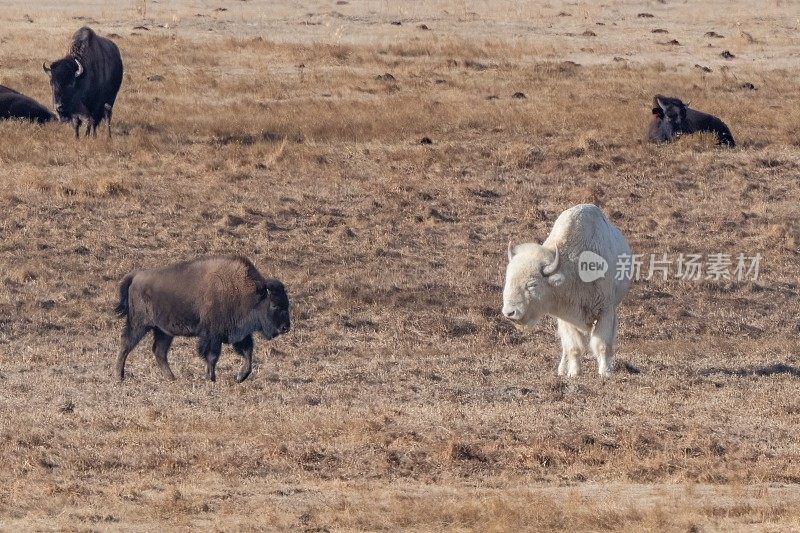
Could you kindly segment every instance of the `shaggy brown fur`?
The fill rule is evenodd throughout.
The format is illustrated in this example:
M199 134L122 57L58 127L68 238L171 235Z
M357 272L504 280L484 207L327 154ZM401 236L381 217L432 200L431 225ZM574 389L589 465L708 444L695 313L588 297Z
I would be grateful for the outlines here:
M230 343L244 359L244 364L236 379L240 383L250 374L253 344L252 333L259 330L268 340L288 331L290 327L288 296L282 283L275 279L264 278L247 258L238 256L205 258L180 263L154 270L134 271L125 276L120 284L120 299L115 311L126 318L121 347L116 364L117 377L124 380L124 368L127 355L150 330L154 333L153 351L163 375L168 379L175 379L167 360L167 353L174 336L198 336L198 354L207 362L207 378L214 382L216 365L223 343Z

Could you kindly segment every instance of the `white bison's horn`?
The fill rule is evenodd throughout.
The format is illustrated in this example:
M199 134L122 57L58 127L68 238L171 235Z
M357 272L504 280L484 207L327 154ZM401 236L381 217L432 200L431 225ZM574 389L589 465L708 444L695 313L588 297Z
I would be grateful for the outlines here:
M541 271L544 276L549 276L555 273L558 268L559 260L559 252L557 246L555 249L555 257L552 263L548 265L543 266Z
M514 247L511 240L509 238L508 245L508 259L510 260L513 258L514 254Z
M84 72L84 69L81 63L76 59L75 58L75 62L77 65L78 69L75 75L76 78L81 76Z

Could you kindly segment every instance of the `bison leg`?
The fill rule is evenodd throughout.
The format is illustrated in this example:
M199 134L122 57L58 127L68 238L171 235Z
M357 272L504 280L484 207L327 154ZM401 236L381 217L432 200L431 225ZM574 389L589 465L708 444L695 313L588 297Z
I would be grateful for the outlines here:
M241 383L243 381L250 375L252 368L252 360L253 342L252 335L249 335L241 341L233 344L234 350L244 359L244 363L236 378L237 383Z
M87 122L87 125L85 133L85 137L88 138L90 135L92 131L93 127L95 121L91 118L89 118Z
M613 348L616 335L617 320L616 316L616 312L610 312L605 314L598 320L593 329L590 341L590 348L593 354L597 358L598 364L598 372L601 377L610 377L613 369L613 363L614 355Z
M215 381L216 377L215 371L216 365L221 353L221 342L215 338L205 337L201 336L197 346L201 357L205 359L207 367L206 379L213 382Z
M558 367L558 375L563 376L574 377L580 375L580 358L586 350L586 335L571 324L563 320L557 319L558 329L562 344L562 355L560 363Z
M126 359L129 354L147 333L149 328L142 326L132 326L128 320L123 330L121 337L121 346L116 363L116 373L117 377L120 381L124 380Z
M81 119L77 117L72 118L72 123L74 130L76 139L79 139L79 130L82 123Z
M106 122L108 138L111 139L111 128L112 110L112 106L107 103L104 106L104 117Z
M169 380L174 380L175 378L168 363L167 354L172 342L173 337L159 329L155 328L154 331L154 336L153 351L158 365L164 377Z

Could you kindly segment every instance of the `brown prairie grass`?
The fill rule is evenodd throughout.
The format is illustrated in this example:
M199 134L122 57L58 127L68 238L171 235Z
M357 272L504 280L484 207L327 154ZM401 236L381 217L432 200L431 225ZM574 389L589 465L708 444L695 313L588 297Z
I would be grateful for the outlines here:
M127 72L115 113L114 138L74 142L66 126L0 123L0 443L0 525L9 529L442 530L790 530L800 527L799 399L800 87L796 81L796 24L782 3L686 9L655 2L614 3L603 9L588 4L313 2L303 10L279 1L266 13L253 2L231 4L225 12L188 3L117 2L104 7L14 4L0 12L0 82L49 102L41 60L62 55L68 35L84 22L118 37ZM587 358L582 378L566 381L554 376L559 349L551 320L524 334L499 318L506 240L543 240L561 210L587 200L605 209L639 253L761 253L764 257L759 281L693 282L654 279L637 282L622 311L618 368L614 379L600 382ZM163 383L144 341L129 359L130 379L120 386L110 378L121 323L112 314L117 281L129 270L215 253L242 253L287 284L293 305L293 332L270 343L257 341L256 370L245 384L234 385L235 357L225 350L218 384L206 384L191 342L177 340L170 357L178 381ZM667 146L649 146L642 139L654 93L672 94L726 120L740 146L721 150L708 135L685 137ZM668 52L650 32L657 23L683 44ZM735 51L736 61L718 57L724 47ZM723 38L702 37L714 28Z

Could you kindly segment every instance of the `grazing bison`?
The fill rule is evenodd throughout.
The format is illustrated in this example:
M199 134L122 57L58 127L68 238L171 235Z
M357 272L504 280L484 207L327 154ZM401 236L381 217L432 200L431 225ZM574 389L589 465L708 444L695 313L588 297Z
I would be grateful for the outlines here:
M543 244L527 243L514 246L509 243L507 271L503 296L503 315L517 324L532 326L545 314L556 318L562 345L562 355L558 370L558 375L577 376L580 371L580 358L588 347L597 359L599 375L606 377L611 375L613 364L613 354L618 322L617 308L629 290L631 276L615 276L614 267L632 252L623 235L604 215L600 209L590 204L582 204L564 211L556 220L550 234ZM603 270L604 263L611 271Z
M656 95L653 100L652 117L648 131L648 141L653 142L664 142L672 140L676 136L698 132L711 132L717 136L718 144L724 144L730 147L735 147L735 142L729 129L725 123L715 116L699 111L690 108L679 99L660 95Z
M111 122L113 106L123 78L123 66L118 47L111 40L98 36L91 28L83 27L74 33L68 54L63 58L48 65L44 62L43 69L50 76L55 110L61 121L72 123L77 139L82 121L87 123L86 136L92 133L96 136L97 125L103 118L107 122L108 136L111 137Z
M174 336L198 337L198 353L207 363L207 380L215 381L215 369L223 343L229 343L245 362L235 379L241 383L251 372L253 342L252 333L258 331L269 340L290 330L289 301L283 284L276 279L264 278L250 261L242 256L205 258L176 264L159 269L134 271L124 277L119 286L119 302L115 309L118 315L127 318L121 337L122 343L116 364L116 376L123 381L126 358L130 352L151 329L154 335L153 351L164 378L175 379L167 361L167 354Z
M55 117L46 108L33 99L5 86L0 85L0 119L20 119L34 121L40 123L48 122Z

